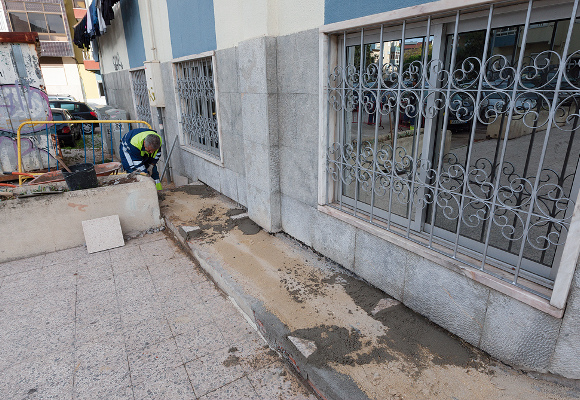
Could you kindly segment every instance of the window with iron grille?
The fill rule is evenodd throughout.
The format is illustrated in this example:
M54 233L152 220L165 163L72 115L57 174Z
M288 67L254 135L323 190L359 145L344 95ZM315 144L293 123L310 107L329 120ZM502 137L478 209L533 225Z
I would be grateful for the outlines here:
M181 124L185 146L191 147L200 150L214 158L220 158L220 149L215 92L212 57L204 57L175 63L177 93L180 111Z
M326 86L328 144L326 162L329 183L325 201L331 206L546 298L551 296L580 184L578 169L580 142L578 137L580 92L580 22L577 18L578 0L558 3L531 0L527 2L507 2L386 22L381 25L329 32L329 61Z
M145 69L139 69L137 70L131 71L131 76L134 100L135 107L137 115L137 119L145 121L150 124L152 123L151 110L146 80Z

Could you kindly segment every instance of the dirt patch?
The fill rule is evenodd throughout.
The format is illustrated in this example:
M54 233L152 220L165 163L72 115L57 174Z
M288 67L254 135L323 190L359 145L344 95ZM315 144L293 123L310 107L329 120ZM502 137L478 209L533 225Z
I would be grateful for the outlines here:
M257 224L250 219L248 218L244 218L244 219L237 221L236 221L235 225L242 231L244 235L254 235L258 233L261 229Z
M421 361L421 355L426 349L430 355L430 362L437 365L453 365L463 368L473 368L479 370L484 364L483 360L484 354L432 322L401 304L384 310L376 314L375 318L389 328L386 334L378 338L380 343L386 345L391 349L405 356L407 361L414 361L418 371L427 366Z
M232 354L225 360L224 360L222 364L226 367L230 367L232 366L239 365L240 363L240 358L237 356Z
M352 365L370 362L367 355L364 360L360 360L353 354L363 348L363 337L354 329L349 329L334 325L330 326L326 325L322 325L317 327L297 330L290 334L293 336L312 341L316 344L317 350L308 357L309 363L318 367L322 367L327 366L331 363L346 365Z
M192 195L196 195L202 198L209 198L217 196L217 192L208 186L204 185L185 185L173 190L176 191L183 192Z

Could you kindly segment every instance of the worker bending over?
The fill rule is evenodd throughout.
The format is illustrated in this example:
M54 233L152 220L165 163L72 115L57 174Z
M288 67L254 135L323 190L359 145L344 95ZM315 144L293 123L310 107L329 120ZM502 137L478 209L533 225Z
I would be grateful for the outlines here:
M123 136L120 145L120 156L123 167L127 173L136 171L149 174L155 181L157 190L161 190L162 188L158 171L156 165L160 157L161 139L160 135L151 129L140 128L131 130Z

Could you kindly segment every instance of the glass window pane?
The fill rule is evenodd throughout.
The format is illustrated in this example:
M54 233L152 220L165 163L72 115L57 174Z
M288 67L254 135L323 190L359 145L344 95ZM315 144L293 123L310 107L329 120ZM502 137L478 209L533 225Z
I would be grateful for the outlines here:
M48 31L45 19L44 14L38 13L28 13L29 20L31 29L31 31L35 32L44 33L48 33Z
M68 110L72 110L71 111L75 109L75 105L74 104L66 103L61 103L61 108Z
M29 32L30 30L27 19L26 14L27 13L9 13L13 31L16 32Z
M53 33L64 34L65 32L63 19L61 15L55 14L46 14L46 20L48 24L48 29L49 33Z
M53 120L56 121L63 121L64 119L63 115L61 113L57 113L53 112Z

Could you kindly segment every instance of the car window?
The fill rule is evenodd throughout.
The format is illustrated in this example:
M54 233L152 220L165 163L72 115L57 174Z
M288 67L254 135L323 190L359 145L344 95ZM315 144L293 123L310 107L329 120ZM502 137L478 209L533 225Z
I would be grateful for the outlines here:
M64 119L64 118L63 114L59 113L57 113L53 112L53 120L56 121L63 121Z
M61 107L59 108L61 108L72 111L75 109L75 105L73 104L61 103Z
M78 104L79 110L79 111L84 112L89 112L92 110L85 104Z
M52 102L49 103L51 108L61 108L59 103L57 102L50 101Z

